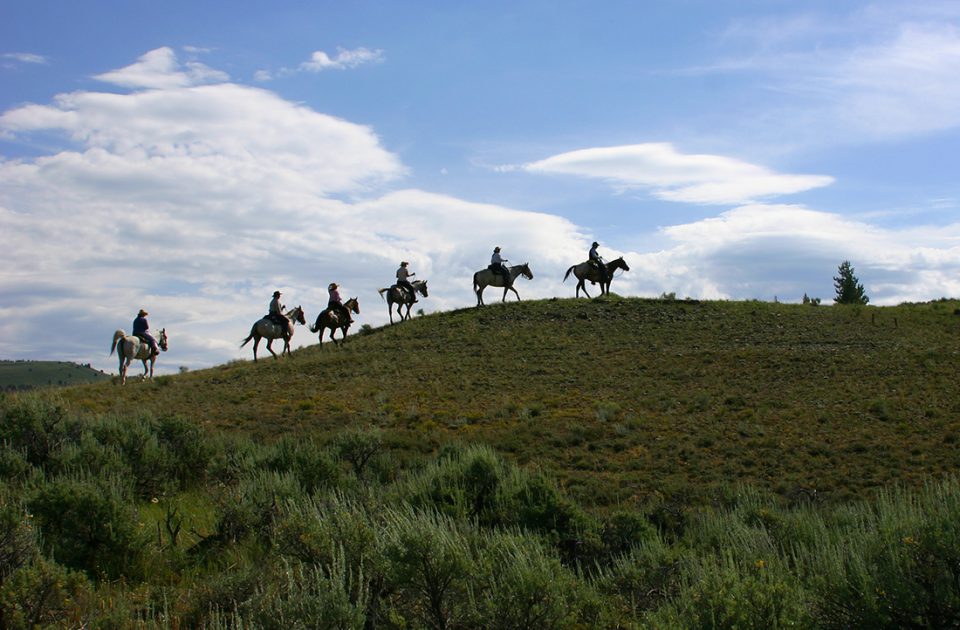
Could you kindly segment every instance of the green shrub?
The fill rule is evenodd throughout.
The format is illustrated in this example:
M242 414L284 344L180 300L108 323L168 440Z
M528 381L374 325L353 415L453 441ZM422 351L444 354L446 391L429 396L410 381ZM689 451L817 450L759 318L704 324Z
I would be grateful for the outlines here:
M90 585L82 574L67 569L51 561L37 559L37 561L21 568L12 574L0 587L0 627L10 630L32 630L36 628L79 628L88 627L90 602Z
M64 441L74 440L80 434L80 424L75 420L67 418L66 413L62 406L42 397L26 395L13 398L4 397L0 406L0 442L22 453L30 464L39 468L45 467L51 454Z
M63 478L44 483L28 495L26 504L42 534L43 546L50 551L57 562L69 568L86 572L90 577L114 579L121 577L140 579L137 563L146 542L137 525L137 514L117 482L108 480L86 480L78 478Z
M528 629L569 628L580 620L583 595L575 575L562 566L558 558L533 537L503 533L496 533L488 536L478 562L483 568L471 583L470 596L472 621L476 627L510 629Z
M283 565L280 582L269 587L261 586L251 599L247 617L256 623L256 627L266 630L286 630L292 628L329 628L362 630L366 625L370 599L362 569L355 572L344 559L342 551L334 548L331 555L332 562L321 566L309 566L296 563Z
M334 455L329 449L312 440L282 438L270 448L266 465L272 470L291 473L298 481L305 492L313 493L323 489L336 488L342 484L342 473Z
M807 607L806 593L795 577L790 575L779 562L748 558L735 559L725 552L720 558L703 557L685 568L682 586L678 594L648 618L653 627L672 627L694 629L736 628L741 629L811 628L816 627Z
M395 612L405 621L404 626L447 628L458 626L468 613L466 593L469 579L474 570L470 537L457 522L435 513L393 510L386 515L382 538L386 578L389 586L396 594L392 601Z
M10 499L6 491L0 490L0 586L12 574L20 568L39 556L35 529L31 523L31 519L22 505Z

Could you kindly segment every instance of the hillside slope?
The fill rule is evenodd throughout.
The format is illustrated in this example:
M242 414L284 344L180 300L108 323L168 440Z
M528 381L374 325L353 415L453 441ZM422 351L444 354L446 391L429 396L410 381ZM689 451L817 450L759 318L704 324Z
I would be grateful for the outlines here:
M298 433L325 434L347 427L376 426L398 454L427 452L448 441L486 442L520 462L547 467L579 500L598 505L648 499L652 494L707 496L718 485L741 481L767 487L787 498L845 499L893 482L915 483L956 470L960 461L960 321L953 301L885 308L818 307L751 302L679 302L614 298L602 301L552 300L506 304L435 314L349 338L342 348L311 346L283 360L239 361L211 369L120 387L107 384L70 388L59 394L74 409L125 415L146 411L183 414L210 427L247 432L269 438ZM299 327L296 336L311 334Z
M82 383L96 382L109 380L109 376L89 366L69 362L57 361L0 360L0 390L25 390L38 387L74 385Z

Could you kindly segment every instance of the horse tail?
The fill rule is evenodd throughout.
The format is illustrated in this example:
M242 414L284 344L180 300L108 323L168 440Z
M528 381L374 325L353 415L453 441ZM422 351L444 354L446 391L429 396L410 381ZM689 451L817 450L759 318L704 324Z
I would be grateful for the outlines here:
M385 300L384 295L385 292L389 291L389 288L382 288L378 290L378 292L381 298Z
M245 346L254 336L256 331L256 324L254 324L249 335L246 339L244 339L240 345L241 348Z
M565 275L564 276L563 281L565 282L566 280L569 276L575 269L576 265L573 265L567 270Z
M110 351L111 356L118 347L118 342L126 336L124 331L118 328L115 332L111 346Z
M475 272L474 276L473 277L473 289L476 294L479 290L479 283L478 278L480 274L480 272Z

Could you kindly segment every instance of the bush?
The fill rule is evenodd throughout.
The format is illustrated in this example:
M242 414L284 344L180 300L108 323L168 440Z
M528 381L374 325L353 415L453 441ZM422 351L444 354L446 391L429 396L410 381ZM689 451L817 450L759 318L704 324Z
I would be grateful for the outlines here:
M0 627L10 630L29 630L52 627L73 628L87 627L89 609L90 585L82 574L68 570L53 562L40 559L17 571L0 586Z
M514 629L568 628L574 625L580 618L583 596L575 576L562 566L558 558L547 551L537 539L527 536L498 533L489 536L480 556L483 568L470 589L470 596L472 620L476 627Z
M67 478L48 482L31 492L27 499L26 504L41 532L44 547L51 552L55 560L69 568L86 572L90 577L113 579L121 577L140 579L137 562L147 541L137 529L137 514L127 501L117 483L104 480L91 481L74 478Z
M396 589L395 610L406 621L403 626L445 628L459 625L467 614L467 583L474 570L469 537L456 522L440 515L410 511L391 511L386 517L382 534L386 577L390 587Z

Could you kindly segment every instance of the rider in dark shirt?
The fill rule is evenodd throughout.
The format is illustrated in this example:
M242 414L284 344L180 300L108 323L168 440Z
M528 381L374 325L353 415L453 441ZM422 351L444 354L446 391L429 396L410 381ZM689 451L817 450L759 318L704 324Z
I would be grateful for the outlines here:
M151 349L151 354L159 354L159 348L156 340L149 331L149 324L146 318L149 314L145 309L140 309L133 323L133 335L147 342Z

